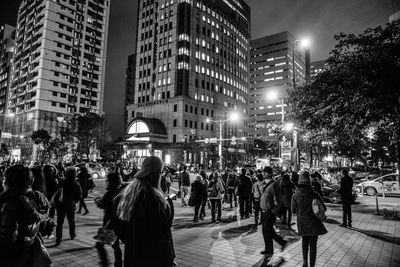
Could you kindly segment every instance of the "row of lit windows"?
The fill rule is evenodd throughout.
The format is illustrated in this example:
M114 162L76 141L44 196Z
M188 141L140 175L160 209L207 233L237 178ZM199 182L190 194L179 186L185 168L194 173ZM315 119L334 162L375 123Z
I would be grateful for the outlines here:
M202 89L213 90L215 89L215 92L219 92L224 94L244 103L246 103L246 99L242 96L237 93L235 93L231 90L221 87L223 86L218 87L218 85L214 85L214 83L210 83L209 81L205 82L204 80L201 80L201 87ZM196 77L195 82L196 89L197 88L199 88L199 81Z

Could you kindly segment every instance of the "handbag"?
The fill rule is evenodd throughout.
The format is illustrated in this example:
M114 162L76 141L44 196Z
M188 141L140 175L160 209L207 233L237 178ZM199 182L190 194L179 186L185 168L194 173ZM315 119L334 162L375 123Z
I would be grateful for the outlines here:
M313 212L316 216L316 217L322 221L325 221L326 219L325 211L319 199L313 199L312 204L312 208Z
M87 183L87 187L88 191L93 190L96 186L92 178L90 179L89 179Z
M52 262L49 254L41 239L36 235L34 238L33 249L33 254L32 261L30 266L33 267L39 267L50 266Z
M111 245L116 241L117 237L113 229L107 229L108 226L110 222L110 219L104 226L99 228L97 234L97 239L100 243L104 244L108 244Z

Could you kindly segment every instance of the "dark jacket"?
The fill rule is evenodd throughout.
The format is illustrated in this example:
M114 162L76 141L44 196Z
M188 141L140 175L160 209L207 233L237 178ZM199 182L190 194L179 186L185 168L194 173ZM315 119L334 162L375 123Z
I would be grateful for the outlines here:
M252 189L252 183L251 178L243 174L242 174L236 178L235 184L237 188L237 190L238 196L243 197L250 196Z
M179 186L190 186L190 177L188 173L186 172L188 171L182 171L181 175L180 173Z
M0 194L0 252L1 266L28 266L32 252L31 247L33 244L35 235L39 232L39 223L41 222L43 215L48 211L48 204L47 200L43 194L39 192L29 190L26 192L16 192L6 191Z
M350 201L352 200L352 196L353 180L351 177L347 175L342 178L340 182L340 187L339 191L341 196L342 201Z
M102 197L96 200L96 204L99 208L104 210L103 224L103 228L107 223L107 229L113 229L114 225L113 226L115 215L116 217L116 207L114 204L114 198L118 195L121 190L121 186L116 188L108 189Z
M295 186L290 180L282 180L280 185L282 194L282 203L283 207L288 208L292 207L291 206L291 200L294 192Z
M43 168L43 172L46 189L46 190L45 194L48 199L51 199L52 197L58 189L59 187L56 173L56 169L50 165L45 165Z
M194 181L191 185L191 197L192 197L195 204L203 202L207 197L207 189L205 185L200 181Z
M88 172L84 171L82 171L77 175L78 181L79 182L82 192L82 196L83 198L87 198L88 196L88 182L91 177L91 176Z
M227 172L222 175L222 180L225 187L226 189L227 187L227 183L229 175Z
M266 201L265 205L267 208L267 210L275 214L275 215L279 215L280 212L283 205L282 200L282 196L281 189L279 183L279 182L272 180L265 180L265 185L263 189L264 194L265 192L265 199L263 199L263 195L260 200L261 201L265 200Z
M325 210L327 209L321 198L312 188L310 185L306 187L298 187L293 195L291 207L293 213L297 215L297 220L298 232L300 236L313 236L326 234L327 230L321 220L317 218L313 211L312 206L313 199L320 200Z
M79 183L74 180L65 180L62 184L63 197L62 200L62 207L68 209L75 209L75 204L81 199L82 195L82 191L80 186Z
M126 237L124 266L159 266L172 267L175 255L173 245L171 229L173 218L173 205L170 203L161 203L160 199L153 193L143 190L137 197L137 203L145 206L138 209L133 209L131 219L128 224Z

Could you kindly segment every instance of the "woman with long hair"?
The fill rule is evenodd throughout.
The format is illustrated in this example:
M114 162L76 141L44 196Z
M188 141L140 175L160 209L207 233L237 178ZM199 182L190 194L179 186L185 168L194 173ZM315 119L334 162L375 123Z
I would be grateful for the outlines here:
M310 252L310 260L309 262L311 267L315 266L317 250L317 246L318 236L328 233L321 220L314 214L313 207L313 200L320 201L320 202L326 211L326 207L318 193L315 192L311 186L310 175L308 171L304 171L299 177L297 188L293 196L291 207L293 214L297 214L297 220L298 232L302 239L303 266L308 266L308 252Z
M175 256L172 237L171 229L174 213L173 204L170 198L165 199L160 189L160 179L164 164L158 157L150 156L143 161L140 171L136 173L133 179L124 189L118 204L117 211L117 215L118 219L126 223L117 225L126 229L117 231L124 232L125 240L124 266L174 266L174 260Z

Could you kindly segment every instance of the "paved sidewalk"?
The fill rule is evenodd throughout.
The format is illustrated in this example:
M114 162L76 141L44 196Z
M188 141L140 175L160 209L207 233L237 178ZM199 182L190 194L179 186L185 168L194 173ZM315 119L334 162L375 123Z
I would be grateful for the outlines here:
M263 241L260 227L253 227L253 218L242 221L237 221L236 210L224 210L223 215L223 222L219 224L211 224L209 215L206 220L196 223L192 223L193 209L186 207L180 207L180 201L175 201L176 209L176 214L173 227L173 235L178 265L184 266L260 266L264 259L260 253L263 248ZM329 205L327 215L329 219L325 225L329 231L326 235L319 237L318 245L317 266L400 266L400 222L387 220L372 214L361 205L355 205L353 215L353 229L345 229L337 226L341 221L341 210L340 205ZM101 224L102 212L94 206L93 200L89 202L90 213L85 216L77 215L77 239L69 241L67 222L64 226L64 239L59 247L53 247L54 240L46 240L46 244L54 262L53 266L82 266L86 267L98 266L98 258L93 238ZM278 225L278 229L290 242L285 252L280 252L277 244L273 261L278 262L282 256L285 261L281 266L301 266L302 262L301 242L295 231L296 224L291 231ZM112 260L113 255L112 250L108 247L109 256ZM211 211L207 210L208 216Z

